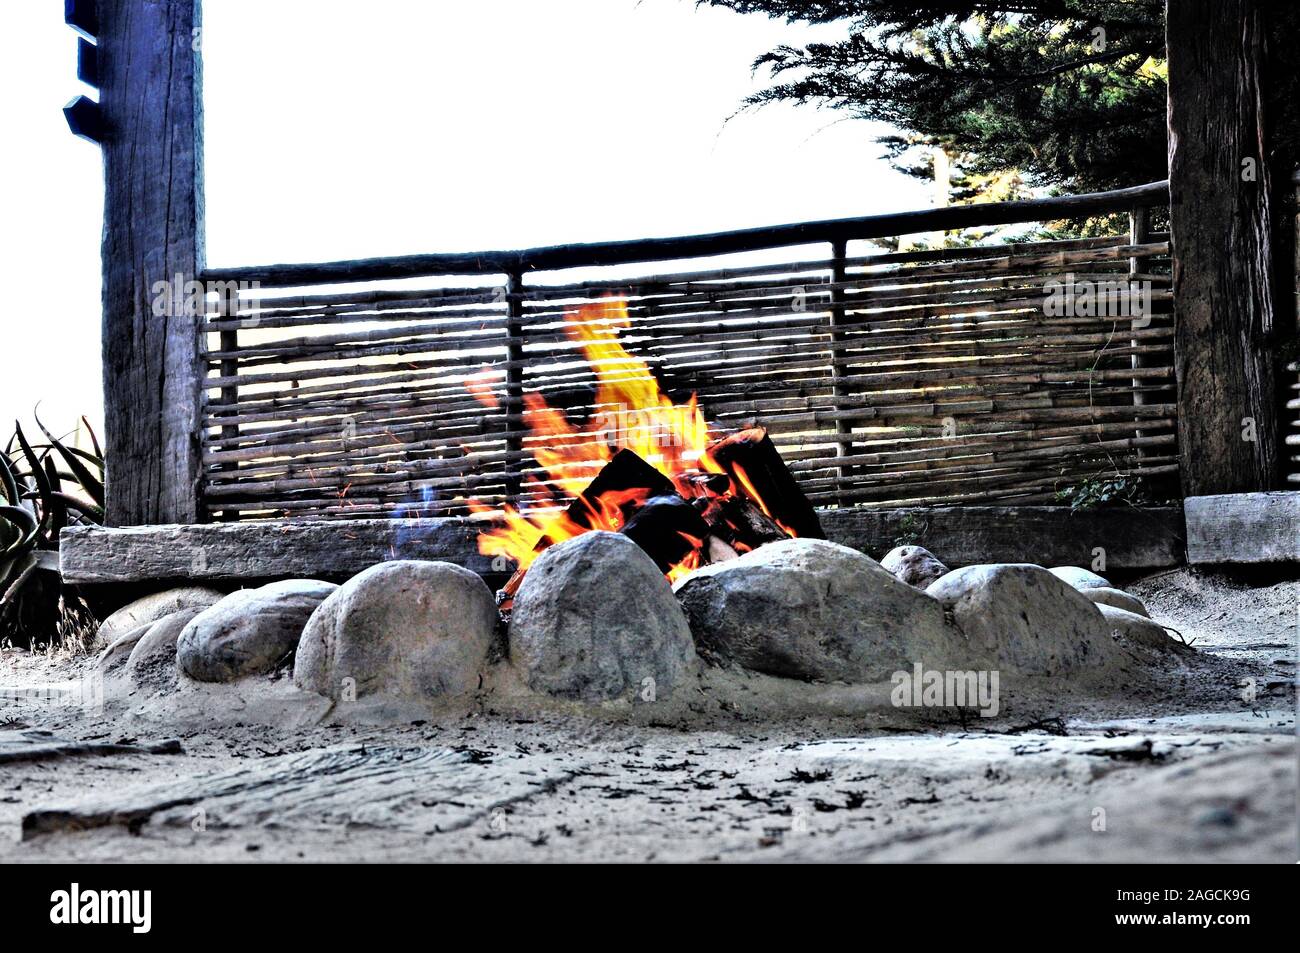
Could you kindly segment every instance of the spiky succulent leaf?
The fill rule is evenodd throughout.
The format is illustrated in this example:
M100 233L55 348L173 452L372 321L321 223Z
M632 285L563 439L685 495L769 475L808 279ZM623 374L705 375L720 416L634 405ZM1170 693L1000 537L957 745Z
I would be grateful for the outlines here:
M80 419L88 434L94 449L94 455L102 470L103 464L103 452L95 431L83 414Z
M65 444L64 447L68 452L73 454L97 468L102 469L104 465L101 457L98 456L91 452L75 447L70 447ZM47 443L33 443L32 447L38 451L49 450L55 450L54 445Z
M103 508L91 503L84 501L65 493L57 492L53 496L64 505L67 510L76 512L81 514L91 521L97 524L102 524L104 519L104 512Z
M104 489L102 480L94 476L81 460L48 431L40 420L36 417L36 422L46 437L63 458L80 483L82 488L95 503L102 507L104 503Z
M52 535L55 512L52 496L52 489L45 468L26 438L19 423L15 422L15 434L28 465L30 477L34 481L40 505L40 518L38 522L39 534L47 539Z
M67 525L68 517L67 507L62 498L67 494L61 493L61 481L56 467L53 458L47 455L44 460L47 479L51 488L49 504L51 508L47 545L56 545L59 533L63 527Z
M12 469L5 455L0 455L0 487L3 491L5 500L9 504L16 505L20 498L20 492Z
M17 506L5 505L0 507L0 518L7 520L21 530L21 534L18 540L5 549L9 553L30 547L35 541L39 527L37 519L27 510Z

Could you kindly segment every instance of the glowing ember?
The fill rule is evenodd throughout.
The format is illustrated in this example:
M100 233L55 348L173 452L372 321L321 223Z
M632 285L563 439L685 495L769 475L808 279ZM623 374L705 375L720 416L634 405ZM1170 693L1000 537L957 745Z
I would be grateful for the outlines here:
M567 317L563 331L578 347L597 379L594 407L589 421L578 425L536 393L524 394L525 448L541 469L525 474L523 488L527 513L507 504L503 509L472 500L468 504L473 513L493 515L493 526L478 537L481 554L512 559L518 570L506 594L511 594L521 575L547 546L595 529L617 531L657 491L647 487L605 489L593 495L588 487L620 450L628 450L662 474L709 526L718 526L725 503L743 495L759 509L780 535L796 535L783 525L777 528L770 509L739 464L720 466L708 449L718 436L708 426L694 395L680 406L664 395L646 362L626 350L618 335L631 326L625 301L609 299L585 305ZM676 533L689 545L685 556L667 568L668 579L675 580L709 561L710 542L689 532ZM487 369L466 379L466 389L487 407L500 406L488 383L494 374ZM737 538L719 548L733 554L753 547Z

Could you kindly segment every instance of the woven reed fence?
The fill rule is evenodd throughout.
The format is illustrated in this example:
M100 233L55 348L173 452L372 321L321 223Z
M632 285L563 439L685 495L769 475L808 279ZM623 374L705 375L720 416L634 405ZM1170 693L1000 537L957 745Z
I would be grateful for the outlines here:
M1167 203L1167 187L1160 183L1114 193L817 223L686 238L537 250L213 271L209 281L260 281L258 297L231 295L224 312L209 315L202 338L210 368L203 414L204 508L213 519L461 515L469 497L493 505L531 501L537 441L528 436L523 395L534 392L578 421L613 409L593 406L595 376L564 329L581 305L610 297L627 302L629 325L619 337L675 402L696 394L709 420L722 431L756 423L767 427L810 498L819 505L905 505L1051 501L1059 490L1101 474L1158 479L1177 472L1168 236L1146 230L1146 208ZM1120 235L872 255L860 241L885 235L1125 211L1131 226ZM1060 315L1046 305L1050 289L1068 280L1112 289L1104 315L1080 306ZM1149 290L1150 313L1134 320L1112 290L1133 281ZM707 258L761 250L778 262L722 267ZM574 281L569 268L603 266L599 278ZM431 288L430 275L462 275Z
M1287 457L1286 470L1286 481L1291 484L1300 484L1300 362L1292 362L1287 365L1288 378L1286 382L1287 398L1286 406L1288 421L1288 428L1284 438L1284 449Z

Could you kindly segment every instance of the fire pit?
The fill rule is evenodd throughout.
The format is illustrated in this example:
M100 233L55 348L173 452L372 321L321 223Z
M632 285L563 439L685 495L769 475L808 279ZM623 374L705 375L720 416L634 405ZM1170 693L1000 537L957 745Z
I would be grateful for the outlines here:
M1002 676L1059 678L1104 687L1135 655L1157 659L1178 649L1139 602L1082 568L1056 572L1027 562L949 567L919 546L895 546L879 563L856 546L833 540L766 429L750 420L725 429L708 422L695 396L674 403L647 362L631 353L620 336L630 329L625 301L609 297L566 312L558 329L574 349L575 376L594 375L594 393L582 397L586 417L576 420L538 391L523 392L521 459L533 459L509 502L464 497L470 521L405 520L285 525L263 532L247 526L172 527L167 541L147 530L142 541L164 560L187 554L191 577L215 579L214 566L249 563L244 533L255 532L286 558L308 565L325 549L349 569L337 585L298 577L226 596L206 590L201 601L141 622L104 649L102 668L111 677L153 690L272 676L292 662L294 684L305 693L345 703L367 696L423 703L462 700L493 684L503 692L602 704L680 698L689 682L707 683L709 663L797 683L877 684L901 673L919 684L932 674L982 674L986 688ZM507 371L486 367L460 378L466 392L489 407L499 400L489 381ZM826 512L838 528L857 526L865 511ZM1003 546L1023 559L1026 535L1013 527ZM382 532L388 549L376 557L364 534ZM959 550L960 533L939 538L941 554ZM495 599L483 577L506 579ZM479 564L458 557L471 542ZM1004 514L993 515L1000 533L1009 532ZM110 546L132 538L109 530Z

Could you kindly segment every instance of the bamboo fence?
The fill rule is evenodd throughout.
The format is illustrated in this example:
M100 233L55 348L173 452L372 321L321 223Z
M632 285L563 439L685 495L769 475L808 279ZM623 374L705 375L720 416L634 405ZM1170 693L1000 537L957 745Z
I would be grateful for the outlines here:
M1148 229L1145 208L1168 200L1163 183L1124 192L990 207L979 221L1037 221L1073 200L1096 212L1129 211L1130 229L1121 235L850 256L848 241L871 237L899 215L734 234L709 246L708 236L521 253L484 253L470 278L464 255L445 262L409 259L226 271L210 278L263 280L277 291L232 299L202 327L208 372L202 420L203 506L211 519L459 515L471 498L493 507L539 503L537 449L551 442L529 436L524 395L538 394L577 422L630 409L595 406L595 374L565 330L581 305L612 297L626 302L629 322L618 338L674 402L695 396L718 431L765 425L815 505L938 505L997 501L1044 502L1090 478L1119 474L1158 481L1178 472L1168 236ZM1105 307L1048 308L1049 290L1067 278L1101 291ZM718 268L702 252L733 253L789 246L789 261ZM604 264L605 270L656 261L657 275L566 280L566 268ZM437 287L375 287L377 281L457 274ZM1136 317L1126 308L1130 286L1149 291L1150 312ZM828 241L830 255L806 254L806 239ZM607 373L638 378L636 368L616 367Z
M1286 481L1290 484L1300 484L1300 362L1292 362L1287 365L1288 377L1286 382L1287 392L1286 404L1288 428L1284 438L1284 446L1287 458L1286 465Z

